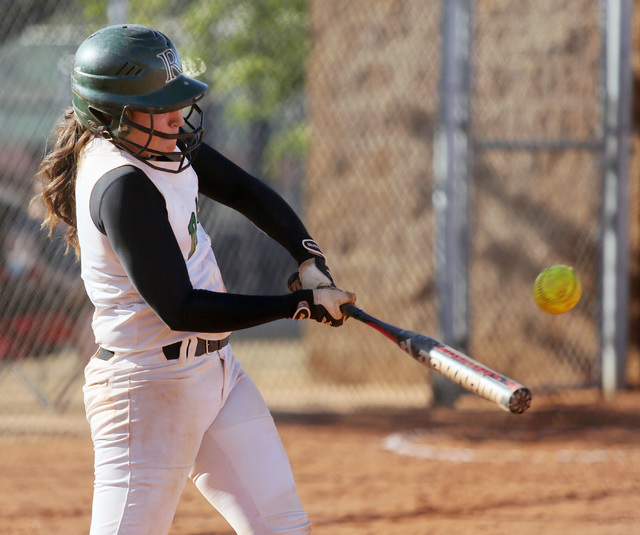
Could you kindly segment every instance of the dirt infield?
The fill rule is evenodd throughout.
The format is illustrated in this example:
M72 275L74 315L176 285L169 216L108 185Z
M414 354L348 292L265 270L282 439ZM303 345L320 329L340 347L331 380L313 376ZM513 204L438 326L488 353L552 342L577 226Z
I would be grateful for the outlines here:
M350 535L438 535L442 534L525 535L628 535L640 532L640 393L625 393L603 402L594 393L571 403L555 404L536 403L524 416L512 416L472 397L465 397L456 409L438 409L399 414L343 416L330 415L309 417L277 415L276 420L291 460L301 496L313 522L315 534ZM87 434L72 436L7 436L0 438L0 534L75 535L89 532L92 476L92 448ZM187 484L175 518L171 535L220 535L233 533L223 519L210 508L191 483Z

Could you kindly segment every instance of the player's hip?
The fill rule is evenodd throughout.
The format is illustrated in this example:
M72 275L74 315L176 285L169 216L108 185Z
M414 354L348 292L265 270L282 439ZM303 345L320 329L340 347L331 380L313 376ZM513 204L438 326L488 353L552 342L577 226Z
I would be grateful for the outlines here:
M94 421L98 427L105 416L120 411L130 415L135 411L138 417L148 417L147 413L159 415L168 419L188 418L200 422L204 428L216 417L236 383L241 372L241 366L234 356L231 347L227 345L217 351L199 356L184 355L174 360L167 360L161 348L140 359L127 360L123 354L119 360L104 360L94 356L85 368L85 383L83 389L86 414L93 431Z

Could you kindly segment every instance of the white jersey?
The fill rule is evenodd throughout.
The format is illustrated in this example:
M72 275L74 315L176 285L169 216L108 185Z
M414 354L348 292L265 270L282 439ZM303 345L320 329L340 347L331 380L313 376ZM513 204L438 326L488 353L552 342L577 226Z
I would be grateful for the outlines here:
M220 271L212 249L210 238L199 223L198 212L198 178L191 166L177 174L154 169L103 139L96 137L85 147L77 173L76 192L76 214L81 257L81 272L87 293L95 308L92 325L97 344L112 351L133 352L154 350L195 335L212 340L225 338L229 333L188 333L170 330L142 298L131 283L110 244L109 239L97 229L90 215L90 197L95 184L107 172L126 165L132 165L141 169L155 185L165 199L169 220L186 263L193 288L221 292L225 291ZM179 162L153 162L169 169Z

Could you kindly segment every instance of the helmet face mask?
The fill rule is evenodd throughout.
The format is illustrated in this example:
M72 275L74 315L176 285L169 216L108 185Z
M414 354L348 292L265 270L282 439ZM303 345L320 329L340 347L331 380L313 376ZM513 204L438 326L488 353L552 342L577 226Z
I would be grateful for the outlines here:
M204 95L208 85L183 75L179 54L172 42L160 32L144 26L134 25L120 25L105 28L88 37L80 46L76 54L72 78L72 102L77 118L91 131L103 137L152 167L171 172L179 172L190 165L201 143L204 129L202 112L197 103ZM177 134L167 134L154 129L154 116L183 109L184 123ZM177 149L172 152L158 151L150 148L154 135L160 138L177 140ZM134 123L131 118L131 111L138 111L150 115L150 128ZM133 128L148 135L145 143L133 143L127 139ZM162 159L180 163L176 166L158 166L152 162Z
M193 102L189 107L182 109L184 123L179 129L178 133L170 134L157 130L155 117L175 110L152 110L145 108L125 106L119 122L117 137L111 140L114 144L130 153L135 157L144 160L149 166L166 171L172 171L166 167L160 167L152 162L157 161L171 161L180 162L178 169L180 170L188 166L195 156L201 143L204 130L203 123L203 114L199 106ZM152 145L154 138L158 138L176 141L177 150L170 152L154 149ZM146 126L134 121L131 114L136 111L149 115L150 126ZM133 130L145 135L145 141L136 142L130 138Z

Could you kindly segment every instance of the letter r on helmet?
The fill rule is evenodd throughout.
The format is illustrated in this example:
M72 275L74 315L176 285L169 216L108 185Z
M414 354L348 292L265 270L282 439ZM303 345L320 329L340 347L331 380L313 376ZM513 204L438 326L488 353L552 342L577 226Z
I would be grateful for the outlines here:
M170 82L183 72L177 55L173 49L167 49L156 56L163 61L167 74L166 83Z

